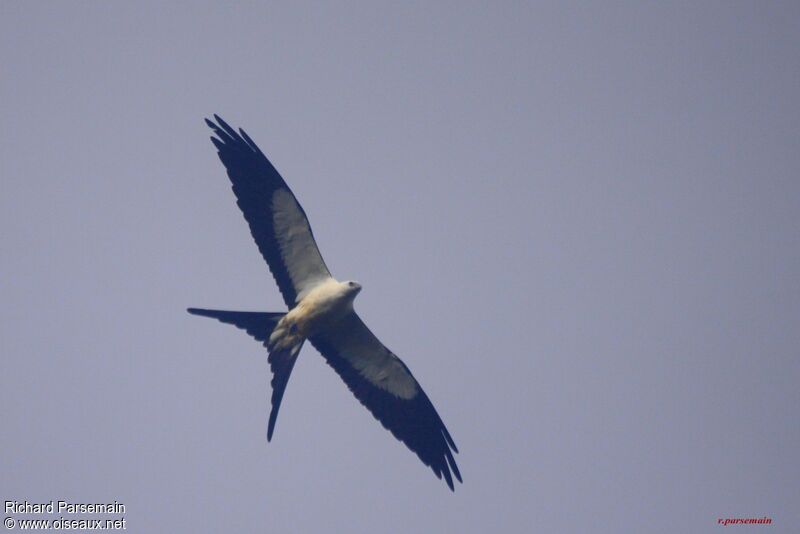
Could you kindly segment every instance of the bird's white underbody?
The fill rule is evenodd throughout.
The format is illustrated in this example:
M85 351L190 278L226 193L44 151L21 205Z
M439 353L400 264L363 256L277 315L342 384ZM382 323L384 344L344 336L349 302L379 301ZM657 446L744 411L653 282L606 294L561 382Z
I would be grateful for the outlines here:
M304 297L281 319L269 338L269 348L284 349L293 346L312 336L333 328L344 316L352 311L355 297L361 289L360 285L354 282L340 282L331 277L308 289Z

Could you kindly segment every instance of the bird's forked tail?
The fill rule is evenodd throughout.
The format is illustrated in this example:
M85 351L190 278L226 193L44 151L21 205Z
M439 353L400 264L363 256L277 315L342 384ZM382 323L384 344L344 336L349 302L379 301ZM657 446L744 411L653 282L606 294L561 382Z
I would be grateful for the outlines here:
M269 352L268 360L273 376L271 383L272 387L271 410L267 431L268 442L272 438L279 408L295 362L304 341L303 337L292 335L292 332L279 332L277 327L280 321L284 317L285 313L255 312L245 312L188 308L188 313L217 319L222 322L233 325L245 331L268 348Z

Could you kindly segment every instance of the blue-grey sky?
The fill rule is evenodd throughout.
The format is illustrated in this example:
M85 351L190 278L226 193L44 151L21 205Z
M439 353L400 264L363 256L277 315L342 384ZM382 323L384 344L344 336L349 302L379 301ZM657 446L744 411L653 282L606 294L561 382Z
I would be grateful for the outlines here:
M384 3L0 2L0 349L2 353L0 499L125 503L129 532L711 532L723 517L772 517L770 532L795 532L800 524L800 327L800 10L796 4L772 2L572 3ZM264 350L239 330L184 313L187 306L279 311L283 303L238 210L201 118L216 113L247 130L280 170L309 215L319 245L334 276L364 284L355 306L376 334L413 369L458 443L464 482L453 494L364 410L314 349L305 347L289 384L273 441L266 443L270 379Z

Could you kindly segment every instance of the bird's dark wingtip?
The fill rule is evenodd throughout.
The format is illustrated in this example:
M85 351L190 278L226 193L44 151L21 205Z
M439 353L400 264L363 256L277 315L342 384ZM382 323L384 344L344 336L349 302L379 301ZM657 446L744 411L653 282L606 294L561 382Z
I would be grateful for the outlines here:
M235 136L235 130L224 120L218 115L214 113L214 117L218 125L220 126L230 134L231 132L233 135L234 138Z
M251 150L258 154L262 153L255 143L242 128L239 128L239 133L245 141Z
M458 453L458 449L452 437L447 429L444 425L440 418L442 432L446 440L453 452Z
M212 136L209 138L220 153L224 148L224 143L217 138Z
M446 462L445 469L449 469L453 474L459 482L463 483L461 475L452 453L449 449L445 449L445 458Z

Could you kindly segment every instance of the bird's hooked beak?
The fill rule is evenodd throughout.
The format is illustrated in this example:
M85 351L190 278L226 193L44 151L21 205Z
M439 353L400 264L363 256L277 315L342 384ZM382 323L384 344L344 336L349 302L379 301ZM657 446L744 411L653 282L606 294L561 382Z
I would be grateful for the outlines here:
M357 282L352 281L348 282L348 289L354 296L358 294L362 289L362 286Z

